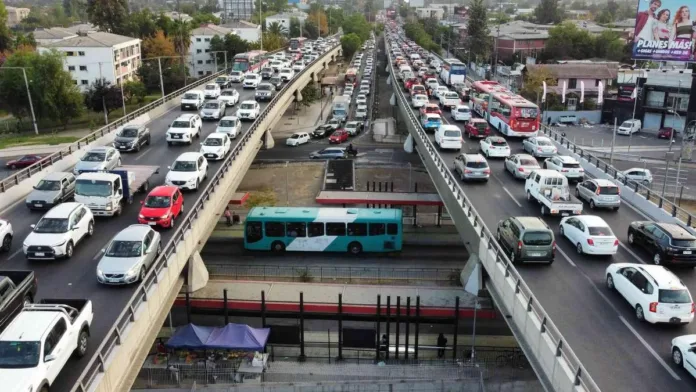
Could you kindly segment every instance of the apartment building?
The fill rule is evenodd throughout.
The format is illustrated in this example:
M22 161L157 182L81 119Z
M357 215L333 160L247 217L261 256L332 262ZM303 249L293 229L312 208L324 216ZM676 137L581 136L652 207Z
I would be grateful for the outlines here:
M212 24L204 24L191 31L191 44L189 50L191 60L188 65L191 76L202 76L216 72L216 66L215 59L210 49L210 43L212 38L216 36L223 38L228 34L236 34L234 30L229 28ZM218 65L218 70L221 70L224 65L221 61ZM228 64L231 64L232 59L228 57Z

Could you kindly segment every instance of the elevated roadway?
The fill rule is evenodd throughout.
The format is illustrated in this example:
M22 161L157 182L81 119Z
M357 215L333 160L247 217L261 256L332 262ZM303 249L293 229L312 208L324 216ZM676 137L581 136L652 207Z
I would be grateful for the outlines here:
M558 234L559 218L542 216L537 202L527 202L523 180L515 180L504 168L504 160L492 158L488 160L492 175L487 183L462 183L454 173L454 158L461 153L454 151L440 151L434 147L433 135L424 133L418 124L412 125L408 120L409 130L418 144L417 148L433 179L439 178L452 183L447 192L454 188L461 190L467 199L466 203L445 203L451 215L462 204L471 204L479 221L494 232L499 221L512 216L540 216L556 233L557 253L554 265L523 265L514 267L534 299L529 303L540 305L562 336L565 347L571 347L579 361L576 365L588 373L600 389L606 391L679 391L696 390L696 383L692 377L671 363L671 338L686 334L696 334L696 323L681 327L652 325L637 321L633 309L622 297L605 287L605 268L611 262L651 263L651 256L629 246L626 239L628 227L632 221L652 219L647 213L625 202L618 211L584 208L584 213L600 216L610 225L620 241L619 253L611 259L576 254L576 247ZM414 120L419 115L404 98L402 85L396 83L399 109L407 116ZM681 270L674 270L689 288L696 288L696 274L693 269ZM479 140L465 139L462 152L479 153ZM507 138L512 153L523 153L521 140ZM448 112L443 112L444 123L461 125L453 121ZM427 162L431 154L438 163L434 172ZM487 283L496 291L502 289L494 278ZM534 348L528 345L527 356L536 356ZM517 337L523 345L526 340L521 332ZM555 390L568 390L558 387L553 385ZM537 363L537 370L545 367ZM463 224L455 219L458 227Z
M122 216L95 220L95 235L79 245L71 259L41 263L27 261L21 251L22 242L31 230L30 224L38 222L42 214L29 212L23 204L23 196L0 213L14 225L15 237L11 251L0 257L0 267L6 269L33 269L39 279L39 298L89 298L93 303L95 313L88 354L80 360L73 360L65 367L51 391L120 391L129 389L133 370L138 370L154 336L152 329L158 329L183 284L181 273L184 267L190 264L189 275L201 275L203 280L207 279L207 272L201 271L199 263L189 263L194 259L200 260L199 252L214 227L209 222L216 221L265 140L271 137L269 132L306 84L318 80L318 73L340 54L340 46L335 46L306 68L282 89L271 102L261 104L262 114L254 123L245 123L227 160L210 162L207 180L202 183L198 191L184 193L186 217L178 220L175 229L162 231L163 253L149 272L144 283L125 287L105 287L96 282L95 269L102 249L115 234L128 225L136 223L141 201L145 195L138 194L133 204L126 207ZM151 145L140 152L122 154L123 164L159 165L162 171L151 180L151 186L162 184L169 164L182 152L197 151L200 147L198 141L189 146L166 146L165 133L170 123L181 114L177 100L174 96L174 106L147 124L152 134ZM216 122L204 122L200 141L216 129ZM243 90L239 84L236 88L240 93L240 101L254 98L254 90ZM234 114L236 107L227 113Z

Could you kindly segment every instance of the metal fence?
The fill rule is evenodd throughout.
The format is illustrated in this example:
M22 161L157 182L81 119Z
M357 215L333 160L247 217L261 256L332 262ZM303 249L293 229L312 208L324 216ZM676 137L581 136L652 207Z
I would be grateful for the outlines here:
M248 145L252 135L259 131L265 131L265 129L259 129L259 125L266 117L271 109L279 102L286 92L296 90L300 77L315 65L324 60L327 55L339 47L338 44L331 48L321 57L315 60L309 65L289 83L282 88L268 104L266 108L244 134L202 191L194 204L190 207L189 212L178 227L167 244L163 247L162 252L136 290L129 301L108 332L73 387L72 392L85 392L91 389L92 384L100 373L105 371L107 358L120 343L123 331L136 319L136 311L143 302L147 301L149 291L158 283L159 275L169 264L169 259L175 256L176 246L183 241L187 231L191 230L201 211L213 197L222 179L232 168L236 160L245 148L258 148L257 145Z
M359 282L364 283L368 281L375 284L388 283L408 284L429 283L452 285L459 285L459 277L461 270L454 268L400 268L378 267L330 266L303 266L281 265L239 265L220 263L206 263L210 276L222 276L235 279L256 280L290 281L297 282L344 282L348 283Z

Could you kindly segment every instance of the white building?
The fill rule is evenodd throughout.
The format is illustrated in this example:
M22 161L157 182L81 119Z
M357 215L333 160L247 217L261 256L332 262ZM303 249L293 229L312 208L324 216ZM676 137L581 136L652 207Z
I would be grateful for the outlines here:
M253 0L218 0L218 7L223 11L223 18L225 21L240 20L249 20L254 13L255 7Z
M302 12L293 12L291 13L285 13L277 14L270 16L266 17L265 22L266 29L272 24L277 22L281 26L287 30L289 30L290 26L290 20L293 18L297 18L301 24L304 24L309 14Z
M192 61L189 64L189 71L192 76L201 76L216 72L215 58L210 51L210 42L214 35L224 39L227 34L236 34L234 30L229 28L212 24L205 24L191 31L191 43L189 52ZM222 60L218 64L218 70L222 70L224 66ZM228 57L228 66L232 64L232 59Z
M77 32L70 31L66 29L62 28L40 28L33 31L33 35L36 41L38 46L42 46L66 39L70 38L77 37Z
M415 10L418 18L433 18L437 20L441 20L444 16L444 9L440 8L416 8Z
M52 50L56 50L65 54L65 60L64 67L70 72L75 83L84 91L95 81L102 77L113 84L133 79L137 70L141 65L141 39L129 37L103 32L93 32L91 33L79 33L74 37L51 43L38 48L41 53Z
M234 30L240 38L249 42L255 42L259 41L261 34L261 26L245 21L231 21L220 26Z

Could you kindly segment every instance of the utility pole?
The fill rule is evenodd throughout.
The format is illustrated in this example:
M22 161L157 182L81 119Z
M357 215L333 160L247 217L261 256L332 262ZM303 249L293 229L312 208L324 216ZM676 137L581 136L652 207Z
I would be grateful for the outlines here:
M39 132L37 122L34 110L33 105L28 79L26 72L26 67L9 67L5 66L5 67L0 68L0 70L9 69L22 69L23 77L25 82L25 86L29 103L33 126L35 132L38 136Z
M105 125L109 124L108 123L108 117L105 101L104 93L102 91L102 100L104 115L105 121ZM103 80L102 71L102 62L99 62L100 82Z
M165 93L163 81L162 70L161 61L161 57L159 57L157 58L158 62L159 74L160 78L161 90L162 97L164 100L165 94Z
M264 26L264 22L262 16L262 0L259 0L259 22L261 27L260 38L259 40L260 44L260 49L262 52L263 48L263 38Z

